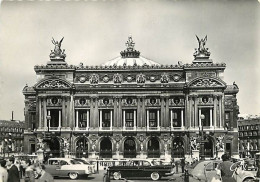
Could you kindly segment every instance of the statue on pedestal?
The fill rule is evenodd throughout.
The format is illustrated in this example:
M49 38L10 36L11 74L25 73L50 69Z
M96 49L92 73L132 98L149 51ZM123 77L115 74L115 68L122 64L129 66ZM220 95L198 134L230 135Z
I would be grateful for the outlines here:
M207 40L207 34L204 39L199 39L197 35L196 34L197 41L198 39L199 47L198 49L195 49L195 51L194 55L195 59L198 58L203 58L201 59L205 58L209 58L210 54L210 51L209 53L208 48L205 48L205 47Z
M64 48L62 52L61 48L61 44L64 38L64 36L59 42L54 40L54 38L52 38L52 43L55 45L54 50L51 50L50 57L52 59L64 59L66 56L65 52L64 54L65 50Z

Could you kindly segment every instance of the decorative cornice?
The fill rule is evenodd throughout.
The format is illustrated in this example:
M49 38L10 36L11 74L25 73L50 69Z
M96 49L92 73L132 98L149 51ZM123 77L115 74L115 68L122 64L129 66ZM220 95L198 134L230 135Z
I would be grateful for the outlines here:
M196 78L189 82L187 85L188 88L194 87L195 88L206 88L211 87L209 88L216 87L221 87L225 88L226 87L226 83L223 81L217 78L199 77L197 78Z

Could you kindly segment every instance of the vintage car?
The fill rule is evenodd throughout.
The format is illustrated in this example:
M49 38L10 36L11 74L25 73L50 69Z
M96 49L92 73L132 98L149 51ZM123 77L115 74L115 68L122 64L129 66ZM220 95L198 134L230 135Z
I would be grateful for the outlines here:
M75 160L68 158L49 158L45 167L46 167L46 171L48 172L55 177L68 177L71 179L76 179L81 175L87 176L94 173L95 172L93 166L91 165L87 165L85 164L83 165L79 162Z
M158 165L154 164L153 160L143 159L130 159L132 160L120 162L118 165L108 167L108 171L109 175L113 177L116 180L123 178L138 178L149 177L153 180L155 181L160 179L161 177L173 175L173 166L171 165Z
M213 181L213 177L216 177L217 175L217 170L216 170L218 166L222 161L217 160L214 160L210 161L205 161L199 162L191 172L190 182L191 181L195 181L193 182L202 181ZM240 162L236 162L238 163L234 163L231 167L231 170L234 171L233 176L234 179L238 182L248 182L253 181L255 180L254 173L247 171L242 170L241 165L240 167Z
M83 165L87 165L91 166L91 168L94 174L95 173L97 172L95 165L91 164L92 163L85 158L73 158L73 160L75 160L79 162Z

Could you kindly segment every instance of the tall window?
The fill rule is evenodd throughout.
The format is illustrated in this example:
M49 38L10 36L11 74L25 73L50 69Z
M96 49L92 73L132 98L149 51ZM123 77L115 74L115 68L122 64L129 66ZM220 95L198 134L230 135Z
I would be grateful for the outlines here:
M202 108L201 110L201 114L202 114L206 117L202 120L201 121L201 125L206 126L210 126L210 109L208 108Z
M149 127L157 127L157 116L158 118L157 114L157 110L149 110Z
M125 127L134 127L134 110L125 110Z
M86 127L87 127L88 116L87 112L89 111L86 110L80 110L79 113L79 127L83 127L81 128Z
M175 109L173 110L172 111L172 126L175 127L181 127L181 110L179 109Z
M225 112L225 127L228 129L230 129L230 112Z
M110 127L111 117L111 115L110 110L102 110L102 127Z

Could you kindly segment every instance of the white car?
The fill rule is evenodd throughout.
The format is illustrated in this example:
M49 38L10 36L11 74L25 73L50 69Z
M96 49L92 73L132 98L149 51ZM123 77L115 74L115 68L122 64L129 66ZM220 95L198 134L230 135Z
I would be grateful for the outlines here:
M83 166L80 162L79 162L73 159L67 158L50 158L45 166L46 167L46 171L48 172L55 177L68 177L71 179L76 179L81 175L87 176L94 173L94 171L93 166L84 164Z

